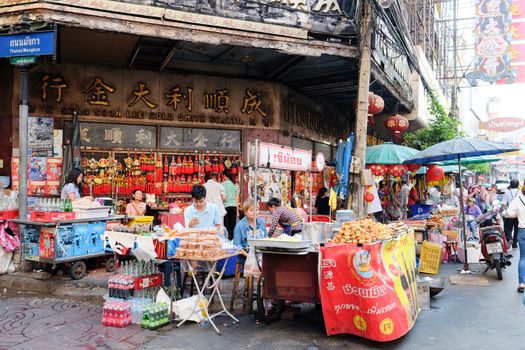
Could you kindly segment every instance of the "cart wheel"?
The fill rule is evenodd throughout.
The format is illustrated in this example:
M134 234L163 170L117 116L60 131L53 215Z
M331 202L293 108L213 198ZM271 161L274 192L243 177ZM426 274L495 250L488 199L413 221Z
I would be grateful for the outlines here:
M107 272L114 272L116 267L116 260L114 257L110 257L106 259L105 264L105 268Z
M23 272L32 272L34 268L34 263L30 261L24 261L22 264L22 268Z
M260 276L257 287L257 311L255 315L257 320L262 321L268 324L273 323L279 320L282 313L284 309L284 300L274 299L267 299L263 298L263 293L264 277Z
M70 267L70 276L73 280L77 280L81 279L85 276L87 271L87 267L85 262L80 260L80 261L73 262Z

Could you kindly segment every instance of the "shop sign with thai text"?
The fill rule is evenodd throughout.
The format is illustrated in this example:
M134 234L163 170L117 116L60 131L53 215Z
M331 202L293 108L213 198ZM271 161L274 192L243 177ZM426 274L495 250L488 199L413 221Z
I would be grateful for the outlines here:
M480 128L498 132L510 132L518 130L525 127L525 120L520 118L512 117L505 117L501 118L492 119L486 122L480 122Z
M304 150L296 149L275 144L260 142L258 152L258 167L277 169L300 171L307 171L311 169L312 159L312 152Z
M51 30L46 32L41 32L17 34L0 35L0 57L11 57L30 56L51 55L55 55L55 33Z

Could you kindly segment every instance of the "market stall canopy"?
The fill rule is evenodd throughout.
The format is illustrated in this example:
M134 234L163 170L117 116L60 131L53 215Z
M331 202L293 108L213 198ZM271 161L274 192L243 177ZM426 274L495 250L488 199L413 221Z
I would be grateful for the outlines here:
M461 159L463 163L463 159L478 156L499 154L519 150L516 147L503 143L471 138L472 139L454 139L447 141L441 142L415 154L408 158L403 162L410 164L427 164L442 161Z
M383 144L374 146L367 147L366 152L366 164L385 164L389 165L398 164L402 164L404 161L418 153L416 149L387 142Z
M459 173L458 167L457 164L455 165L445 165L440 167L443 169L444 173ZM420 175L425 175L428 169L427 167L422 167L416 171L415 174ZM461 165L461 169L463 173L466 173L468 170L469 169Z
M404 162L408 164L426 164L443 161L452 160L456 160L459 168L460 166L463 159L477 156L492 155L515 151L519 148L504 143L488 141L474 138L457 138L436 144L424 150L417 153ZM466 243L466 229L465 210L463 206L460 206L463 227L462 234L462 240ZM464 243L464 269L461 273L470 273L467 255L467 245ZM463 182L460 180L460 201L463 201ZM459 176L462 177L462 172L460 167Z
M503 159L493 155L486 155L481 156L477 156L466 158L461 159L461 163L466 165L473 164L479 164L496 162L502 160L500 159ZM453 159L455 160L449 160L442 163L445 165L452 165L457 164L457 159Z

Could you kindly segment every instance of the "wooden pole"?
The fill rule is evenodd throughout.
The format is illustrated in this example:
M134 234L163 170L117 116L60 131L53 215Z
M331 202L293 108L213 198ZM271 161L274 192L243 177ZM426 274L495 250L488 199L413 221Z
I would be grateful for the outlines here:
M364 191L363 180L360 174L365 165L368 116L368 100L371 65L371 35L373 27L372 10L372 6L371 1L364 1L363 6L363 15L362 24L360 32L360 52L361 56L360 60L357 105L355 128L354 167L351 167L352 175L352 181L348 181L349 185L353 182L357 185L357 189L355 186L349 187L348 195L352 197L352 201L348 200L348 208L353 210L357 217L364 216Z

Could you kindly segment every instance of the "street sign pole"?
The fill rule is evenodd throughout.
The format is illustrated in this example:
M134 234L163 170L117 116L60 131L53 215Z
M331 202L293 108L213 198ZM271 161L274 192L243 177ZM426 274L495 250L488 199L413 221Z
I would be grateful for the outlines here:
M20 82L19 122L19 171L18 176L19 180L18 193L19 219L27 220L27 174L28 152L28 103L28 70L23 66L19 68ZM24 242L24 225L20 225L19 232L21 241ZM21 256L21 261L23 261L23 250Z

